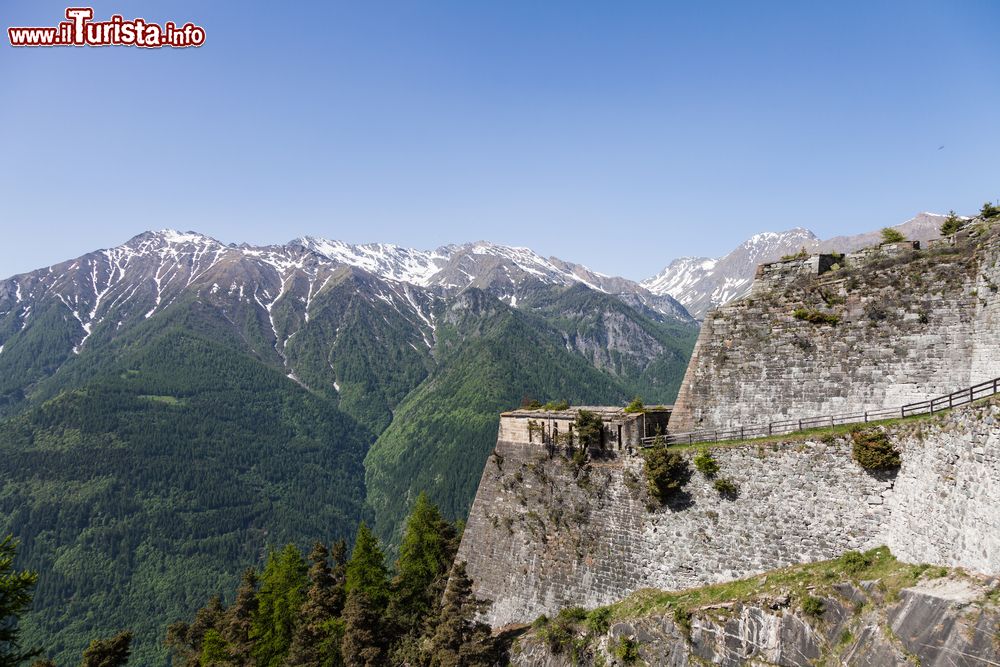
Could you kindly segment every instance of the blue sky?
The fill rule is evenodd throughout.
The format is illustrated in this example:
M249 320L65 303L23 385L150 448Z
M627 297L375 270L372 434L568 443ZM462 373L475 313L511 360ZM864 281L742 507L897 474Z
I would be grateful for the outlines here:
M98 20L117 13L163 23L194 21L207 29L207 43L200 49L73 48L23 49L0 46L0 128L5 159L0 164L0 275L8 276L121 242L149 228L195 229L227 242L273 243L308 234L356 242L383 241L424 248L479 239L522 245L631 279L649 277L678 255L720 255L754 232L806 226L825 238L901 222L920 210L970 212L1000 193L1000 4L991 0L924 2L568 2L505 1L311 2L118 2L93 2ZM66 3L4 0L3 25L56 25Z

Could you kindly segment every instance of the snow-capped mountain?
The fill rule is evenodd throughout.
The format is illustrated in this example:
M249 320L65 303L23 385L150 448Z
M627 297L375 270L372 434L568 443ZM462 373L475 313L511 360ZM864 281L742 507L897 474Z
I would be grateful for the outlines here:
M850 252L878 243L880 236L879 230L852 236L839 236L824 241L808 230L801 227L781 232L767 232L754 235L722 258L686 257L676 259L657 275L640 283L654 294L674 296L695 318L702 319L709 310L748 293L758 264L774 261L804 248L811 252ZM922 213L895 227L909 239L924 241L938 237L940 227L946 216L932 213Z
M595 272L582 265L566 262L555 257L545 258L528 248L507 246L482 241L465 244L444 246L432 251L421 251L388 244L351 245L343 242L308 237L294 241L289 245L301 245L335 262L365 270L387 280L406 282L421 287L436 287L450 293L473 287L489 291L514 306L539 284L566 286L580 284L597 291L618 296L634 307L671 319L690 321L690 315L669 294L655 293L632 281Z

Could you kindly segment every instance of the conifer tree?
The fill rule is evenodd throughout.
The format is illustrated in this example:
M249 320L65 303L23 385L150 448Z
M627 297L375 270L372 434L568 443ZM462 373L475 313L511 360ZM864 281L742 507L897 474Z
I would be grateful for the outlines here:
M36 656L40 651L23 651L21 647L18 619L28 608L32 599L32 590L37 581L37 572L17 571L13 567L17 546L12 536L8 536L0 542L0 667L14 666L29 658Z
M406 634L420 631L422 623L433 611L444 590L444 582L457 549L457 534L454 526L444 519L437 507L430 502L425 493L420 493L406 524L406 529L401 545L396 567L397 575L393 582L393 596L389 615L398 625L401 633Z
M344 665L348 667L377 667L386 664L386 652L389 641L382 627L382 610L361 587L354 587L348 594L343 616L344 628L344 635L341 646Z
M306 566L298 547L290 543L283 550L270 553L266 567L261 577L261 586L257 595L258 607L252 621L251 638L254 643L254 656L259 667L277 667L283 664L291 643L298 620L298 612L302 605L307 584Z
M384 611L389 598L388 572L385 563L385 557L378 540L363 521L359 526L351 558L346 567L345 591L349 599L351 592L362 591L374 607L380 612Z
M477 620L477 616L490 604L476 598L472 591L472 580L467 576L465 562L456 562L452 568L445 594L442 612L429 643L428 664L437 667L487 667L494 662L494 644L489 626Z
M176 659L178 664L184 667L198 667L201 663L202 644L207 631L218 628L222 622L225 610L220 597L217 595L212 597L207 605L196 613L195 619L190 625L184 622L172 623L167 630L166 644Z
M222 637L226 643L230 659L234 665L251 666L255 664L253 657L253 644L251 637L254 616L258 610L257 591L258 580L256 570L248 567L244 572L233 604L226 612L222 625Z
M334 615L339 617L343 612L344 606L346 602L346 571L348 560L347 544L345 540L341 539L334 544L331 552L331 556L333 563L332 575L334 582Z
M286 661L288 667L322 667L335 664L336 658L339 648L333 640L335 636L334 621L337 615L337 595L336 584L329 562L329 551L322 543L316 542L308 558L312 564L309 571L310 586L303 604L300 610L298 624Z
M131 641L133 636L130 631L124 631L112 638L103 640L93 640L83 654L82 667L118 667L127 664L131 650Z

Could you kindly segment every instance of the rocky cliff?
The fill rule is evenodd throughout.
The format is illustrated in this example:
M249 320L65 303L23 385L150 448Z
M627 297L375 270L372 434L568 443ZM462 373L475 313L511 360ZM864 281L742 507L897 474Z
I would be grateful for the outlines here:
M641 664L683 667L708 664L729 667L748 665L934 666L976 666L996 664L1000 658L1000 614L998 581L936 567L901 564L883 548L864 554L850 553L834 561L774 572L752 580L674 593L645 590L611 607L593 610L567 609L554 619L541 619L511 649L511 663L523 667L560 667L574 665Z

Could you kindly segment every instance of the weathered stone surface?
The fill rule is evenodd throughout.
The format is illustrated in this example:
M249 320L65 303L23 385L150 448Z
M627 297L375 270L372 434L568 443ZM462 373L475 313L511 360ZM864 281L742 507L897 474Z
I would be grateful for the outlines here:
M853 462L849 435L822 442L796 442L714 448L722 475L739 485L738 497L724 500L700 473L695 473L679 503L649 511L641 457L623 455L577 467L557 452L551 456L543 446L501 441L485 468L458 555L466 561L479 595L494 601L488 619L496 626L526 621L574 604L591 607L611 603L642 587L674 590L734 579L792 564L832 558L848 550L887 545L902 561L943 563L993 575L1000 572L1000 403L994 400L928 419L891 426L886 432L902 454L902 466L895 476L872 475Z
M818 276L778 270L762 271L751 295L707 314L671 418L670 430L676 433L700 429L765 424L771 421L890 408L944 394L1000 375L1000 265L1000 231L992 230L954 247L870 258L867 264ZM837 316L837 324L808 322L792 315L797 308Z
M714 665L725 667L776 665L792 667L809 667L815 665L841 665L847 667L907 667L917 664L927 667L981 667L1000 663L1000 610L992 599L997 590L981 580L960 579L952 576L902 590L897 599L887 600L877 596L864 607L836 597L823 597L825 610L820 617L809 616L794 608L735 603L729 606L695 612L689 632L681 628L669 617L657 613L613 623L606 635L592 638L574 657L567 649L555 654L534 630L518 640L510 654L511 663L520 667L569 667L573 665L619 665L613 649L624 640L636 645L641 660L650 666L679 667ZM856 591L852 584L841 584Z

